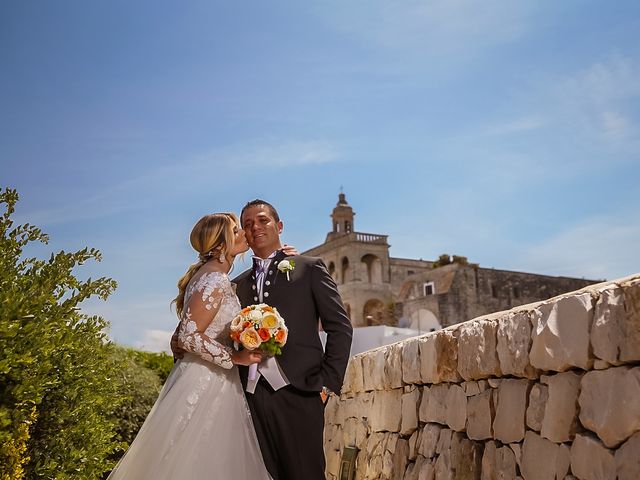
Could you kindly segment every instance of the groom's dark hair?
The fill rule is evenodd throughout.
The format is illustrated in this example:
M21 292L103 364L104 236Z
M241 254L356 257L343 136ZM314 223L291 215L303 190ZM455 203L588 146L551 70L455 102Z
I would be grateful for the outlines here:
M246 203L241 212L240 219L241 223L243 217L244 211L248 208L255 206L262 205L266 207L269 211L271 215L277 223L280 219L275 207L269 203L260 199L256 199Z

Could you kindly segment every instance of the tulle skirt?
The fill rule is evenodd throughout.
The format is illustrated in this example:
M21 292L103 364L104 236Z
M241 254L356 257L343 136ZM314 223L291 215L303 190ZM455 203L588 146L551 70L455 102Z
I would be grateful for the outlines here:
M163 387L155 404L126 454L109 476L108 480L157 480L270 479L263 462L249 411L236 367L227 370L207 362L194 355L186 354L184 358L177 362Z

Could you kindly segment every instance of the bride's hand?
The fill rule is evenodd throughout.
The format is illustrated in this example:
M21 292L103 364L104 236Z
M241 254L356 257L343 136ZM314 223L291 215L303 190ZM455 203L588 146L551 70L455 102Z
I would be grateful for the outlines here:
M299 251L293 246L292 246L285 244L283 245L282 251L288 256L294 256L299 255Z
M231 356L231 360L233 364L248 366L254 363L260 363L263 358L263 350L248 350L244 349L239 351L234 352Z

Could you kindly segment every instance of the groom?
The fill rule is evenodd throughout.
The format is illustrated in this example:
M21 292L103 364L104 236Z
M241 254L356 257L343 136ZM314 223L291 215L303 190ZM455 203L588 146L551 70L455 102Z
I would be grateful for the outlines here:
M241 274L233 281L237 286L236 292L243 307L253 304L265 303L277 308L289 329L287 342L280 356L267 358L259 366L256 378L248 379L248 367L240 367L240 373L266 467L275 480L324 479L325 462L323 448L324 406L319 393L324 388L339 394L349 356L352 334L352 328L335 284L321 259L303 256L288 257L290 269L285 261L279 269L279 264L285 259L280 238L283 224L273 206L262 200L253 200L245 205L241 214L241 221L247 241L254 253L253 268ZM319 324L327 335L324 351L318 334Z

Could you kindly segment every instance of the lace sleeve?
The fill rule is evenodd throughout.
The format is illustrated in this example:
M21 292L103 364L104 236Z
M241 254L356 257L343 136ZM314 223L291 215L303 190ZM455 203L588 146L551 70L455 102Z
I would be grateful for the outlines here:
M205 333L207 328L216 315L223 299L225 286L215 279L197 283L183 312L178 335L178 343L181 348L221 367L230 370L233 366L231 359L232 349L223 345L210 337Z

